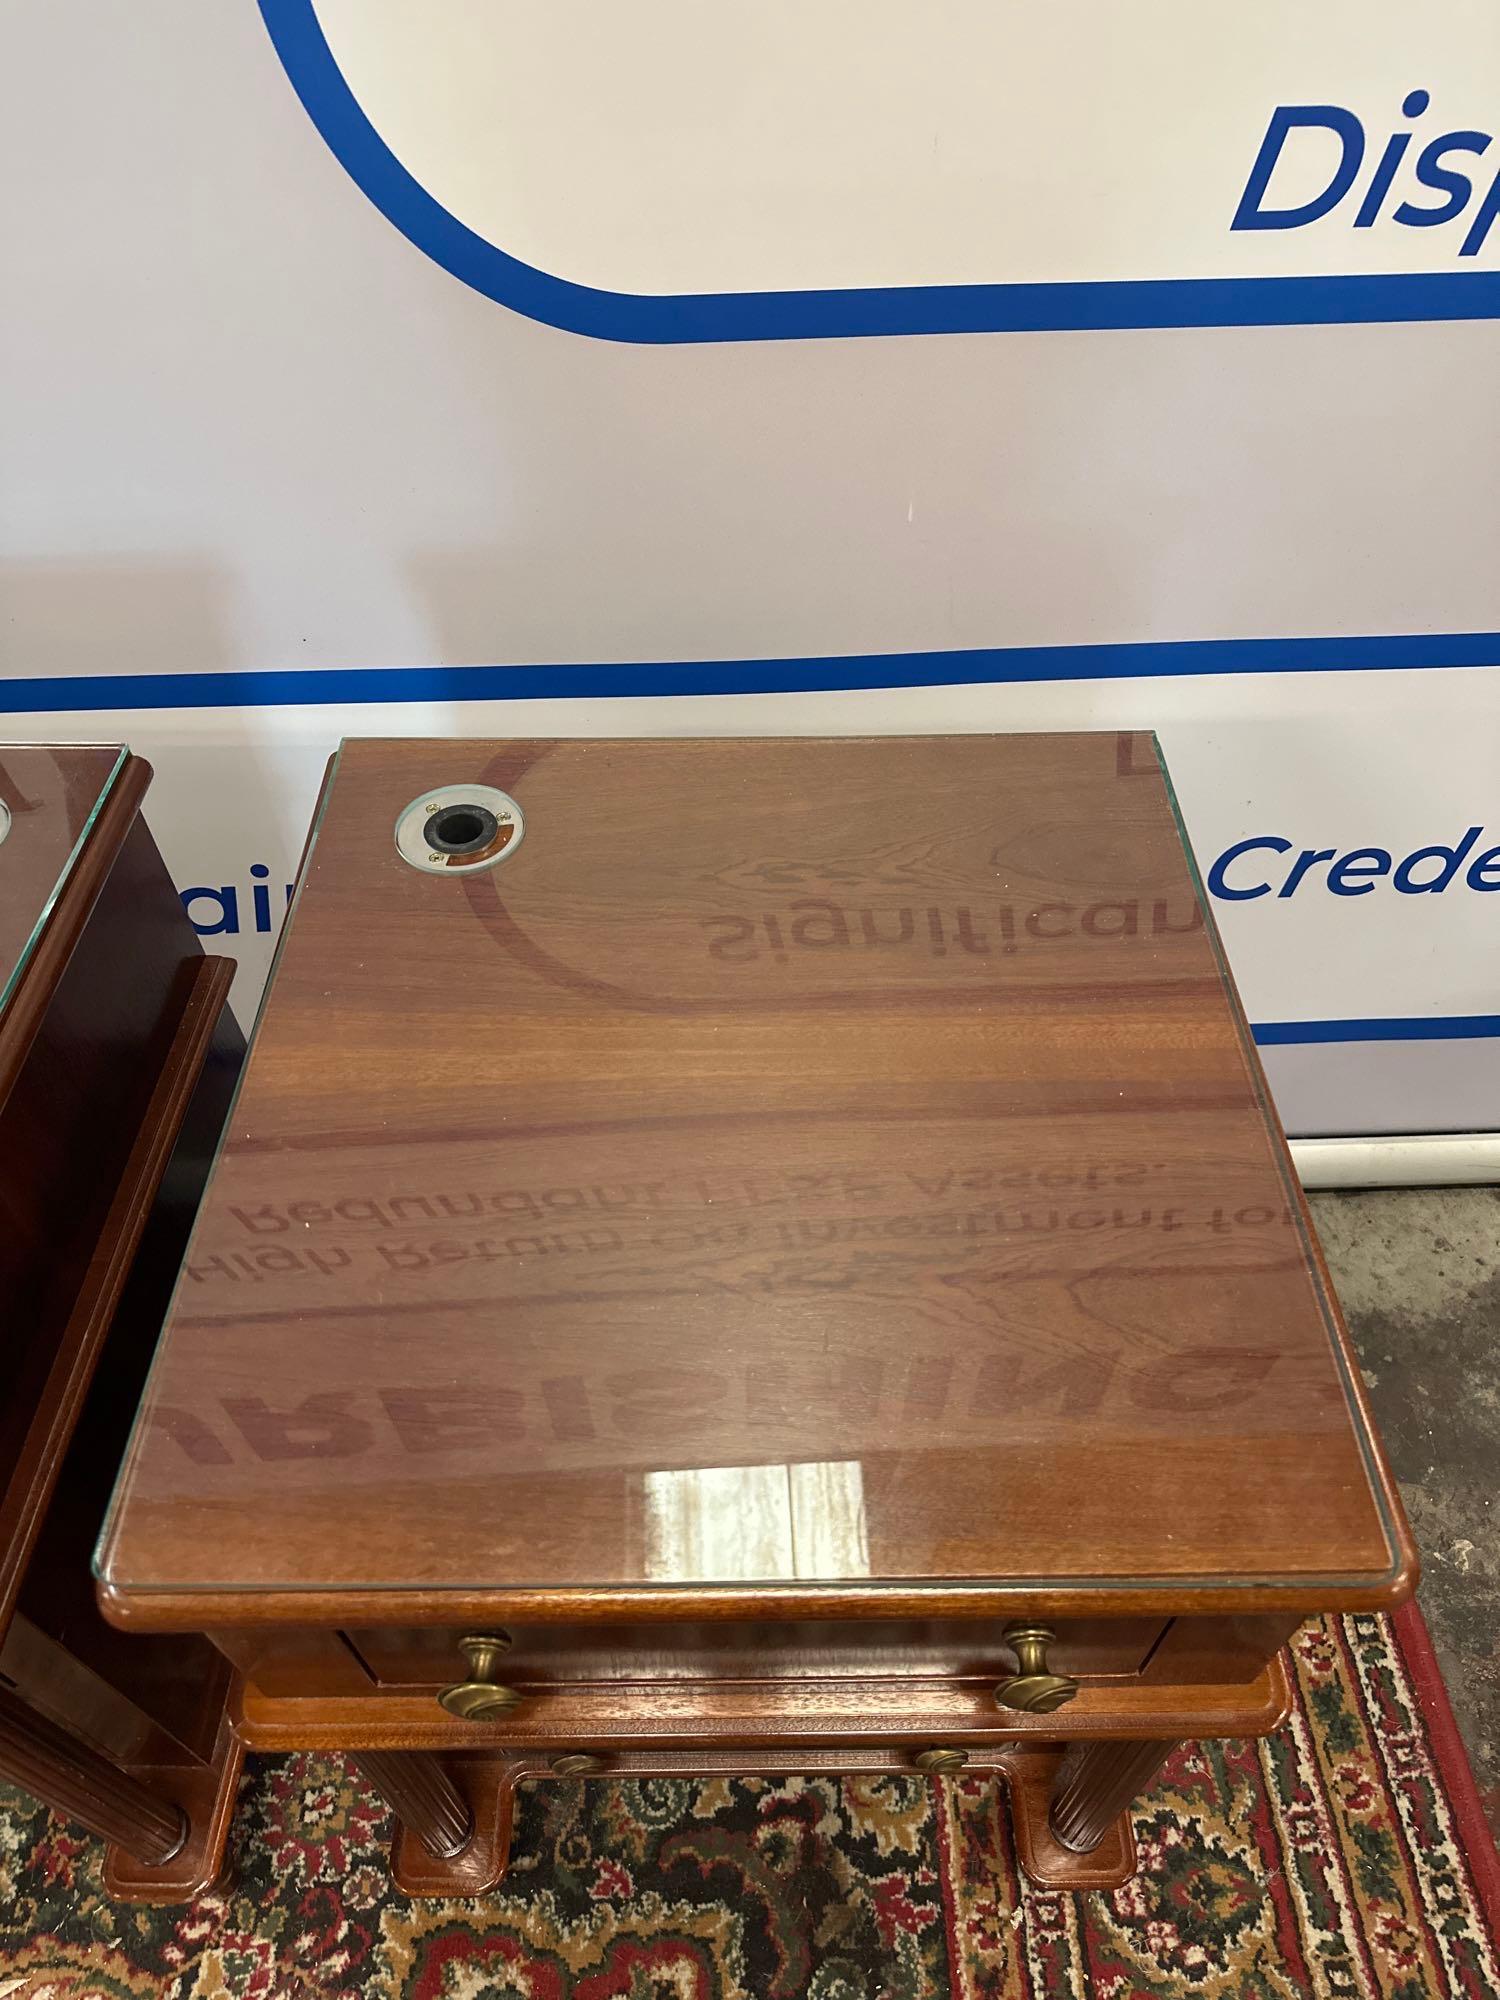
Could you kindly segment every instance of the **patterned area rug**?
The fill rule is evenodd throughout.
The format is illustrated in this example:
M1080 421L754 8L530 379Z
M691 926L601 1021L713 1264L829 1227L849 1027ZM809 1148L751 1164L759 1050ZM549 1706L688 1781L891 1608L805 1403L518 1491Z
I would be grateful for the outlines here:
M528 1789L518 1818L511 1876L492 1898L443 1905L412 1903L389 1889L386 1816L336 1758L252 1759L238 1818L232 1887L174 1912L112 1906L102 1894L98 1845L13 1793L0 1800L0 2000L685 2000L1187 2000L1281 2000L1281 1996L1495 2000L1500 1976L1485 1903L1499 1875L1419 1617L1392 1620L1354 1617L1307 1627L1294 1648L1297 1706L1288 1727L1264 1744L1185 1746L1136 1818L1142 1872L1120 1892L1079 1897L1035 1891L1018 1878L1004 1807L987 1781L910 1779L552 1783Z

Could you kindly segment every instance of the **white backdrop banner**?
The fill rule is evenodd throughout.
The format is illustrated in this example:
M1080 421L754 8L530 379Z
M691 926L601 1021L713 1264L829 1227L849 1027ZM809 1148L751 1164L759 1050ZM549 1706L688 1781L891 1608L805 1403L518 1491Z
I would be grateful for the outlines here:
M1114 326L1375 318L1476 310L1471 275L1497 269L1500 155L1490 156L1500 17L1484 0L1430 0L1420 12L1382 0L1263 0L1254 9L1194 0L1056 0L1027 6L978 0L642 0L611 9L571 0L261 0L290 79L332 149L374 202L428 254L493 297L581 331L652 340L1053 326Z
M2 17L0 234L0 642L10 737L124 737L158 766L150 813L201 931L243 957L242 1009L262 979L323 763L341 736L1156 727L1288 1128L1303 1134L1500 1128L1500 480L1500 143L1500 14L1477 0L1243 8L1184 0L1057 4L635 0L611 11L536 0L148 0L126 11L55 0Z

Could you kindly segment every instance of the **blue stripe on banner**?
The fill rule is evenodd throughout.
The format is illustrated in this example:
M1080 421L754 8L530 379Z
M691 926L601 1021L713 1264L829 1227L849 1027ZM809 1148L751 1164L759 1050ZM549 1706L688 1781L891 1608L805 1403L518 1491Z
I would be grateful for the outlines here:
M814 692L1252 673L1460 668L1500 666L1500 633L1477 633L1156 642L705 662L584 664L580 665L299 669L262 672L91 676L10 680L0 694L0 713L31 714L212 708ZM1252 1029L1259 1047L1358 1042L1500 1038L1500 1015L1261 1022Z
M39 713L380 703L562 699L817 692L1235 674L1485 667L1500 665L1500 632L1435 634L1196 640L678 662L339 668L12 679L0 690L0 712Z
M1437 1017L1405 1017L1261 1023L1251 1028L1255 1041L1261 1047L1377 1041L1420 1041L1500 1038L1500 1015L1466 1015Z
M1424 273L1000 283L665 295L613 292L564 280L514 257L468 228L428 192L399 161L363 112L328 46L312 0L260 0L262 16L294 89L333 154L373 204L421 251L479 293L548 325L599 338L655 343L1047 330L1380 322L1500 317L1500 272L1474 269Z

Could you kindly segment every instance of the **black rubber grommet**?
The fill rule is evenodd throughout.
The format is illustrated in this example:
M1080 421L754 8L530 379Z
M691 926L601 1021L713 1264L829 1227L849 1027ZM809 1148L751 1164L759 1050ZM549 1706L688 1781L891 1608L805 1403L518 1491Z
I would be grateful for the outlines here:
M481 852L490 846L498 833L498 821L490 809L475 803L459 802L441 807L429 815L424 825L424 837L429 847L440 854L460 856Z

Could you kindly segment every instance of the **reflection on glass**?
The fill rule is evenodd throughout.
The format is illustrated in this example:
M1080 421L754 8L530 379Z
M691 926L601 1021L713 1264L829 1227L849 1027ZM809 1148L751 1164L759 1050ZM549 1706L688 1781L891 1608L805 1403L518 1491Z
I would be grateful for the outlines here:
M0 746L0 1008L9 1001L128 752L119 745L41 746Z
M645 1474L646 1574L649 1579L669 1583L795 1579L856 1579L870 1576L870 1564L862 1469L858 1460L662 1471Z
M1100 1593L1207 1575L1206 1589L1310 1592L1314 1573L1382 1587L1393 1558L1332 1312L1148 736L346 743L328 789L271 992L167 1329L107 1546L108 1581L178 1620L187 1591L698 1589L708 1585L944 1587L1018 1576ZM519 855L480 884L444 886L399 864L390 830L406 802L462 777L519 798L531 828Z

